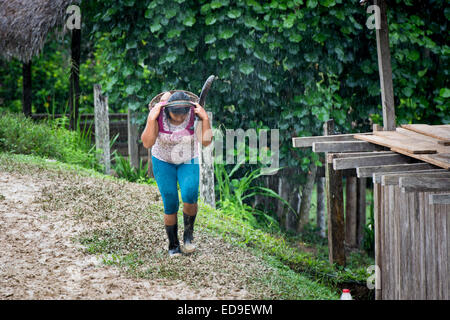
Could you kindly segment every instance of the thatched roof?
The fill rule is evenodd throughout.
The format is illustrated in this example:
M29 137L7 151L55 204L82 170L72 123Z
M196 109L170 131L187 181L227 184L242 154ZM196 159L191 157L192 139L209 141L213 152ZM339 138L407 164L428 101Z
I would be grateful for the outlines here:
M29 62L34 55L39 55L44 45L48 33L55 28L60 28L59 33L62 35L65 30L66 8L72 4L79 4L80 0L0 0L0 57L9 60L14 57L24 62Z

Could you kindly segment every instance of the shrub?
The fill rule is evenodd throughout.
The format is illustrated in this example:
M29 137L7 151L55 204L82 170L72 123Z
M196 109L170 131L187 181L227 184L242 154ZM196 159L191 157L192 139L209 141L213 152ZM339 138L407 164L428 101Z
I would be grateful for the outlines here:
M49 120L45 122L36 123L30 118L25 117L22 113L12 113L8 111L1 112L0 123L0 151L21 154L29 154L57 160L67 163L80 165L87 168L101 169L96 160L95 153L95 148L92 144L89 137L89 132L77 130L73 131L67 130L64 125L64 119L56 120Z

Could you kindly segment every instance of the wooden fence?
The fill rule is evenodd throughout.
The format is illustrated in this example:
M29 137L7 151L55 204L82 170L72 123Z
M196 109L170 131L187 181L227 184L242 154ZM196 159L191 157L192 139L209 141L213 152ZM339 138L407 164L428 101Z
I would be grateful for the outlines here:
M109 117L110 139L114 138L118 134L119 134L118 138L113 146L111 151L116 150L121 155L125 157L129 156L128 147L128 114L124 113L109 113ZM94 114L80 114L80 130L88 130L90 127L92 141L95 142L95 131ZM141 145L139 148L139 156L143 162L147 161L148 154L146 149ZM47 114L32 114L32 118L38 120L46 119L50 116ZM54 117L56 118L60 118L64 115L60 114L55 114ZM66 114L66 117L69 117L69 114Z
M380 238L375 249L380 253L376 262L381 272L380 294L379 298L385 300L409 300L413 299L428 300L448 300L450 296L449 292L450 252L450 204L433 204L435 195L443 192L423 191L404 191L405 178L418 175L412 173L400 175L396 174L384 175L383 184L377 184L379 197L377 195L379 223L378 230Z

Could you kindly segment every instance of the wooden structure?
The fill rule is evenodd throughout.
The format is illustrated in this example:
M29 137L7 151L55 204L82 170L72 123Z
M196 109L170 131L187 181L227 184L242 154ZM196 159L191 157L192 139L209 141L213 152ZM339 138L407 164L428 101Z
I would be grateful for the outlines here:
M293 138L294 145L310 146L315 150L336 152L327 154L327 187L329 224L330 262L342 263L346 243L352 239L344 225L351 224L352 217L346 214L343 223L342 178L338 172L344 170L355 170L358 179L372 178L374 185L375 251L375 262L378 268L377 276L376 299L450 299L450 145L450 125L429 126L430 125L404 125L393 131L383 131L375 126L373 133L332 136ZM367 151L354 152L354 142L366 142L384 149L372 151L373 147L367 147ZM353 207L346 203L347 208Z
M118 137L112 147L111 152L115 151L123 157L129 157L130 153L128 139L128 113L109 113L108 117L109 119L109 123L110 139L113 139L118 133ZM94 144L95 142L95 129L94 114L80 114L80 130L83 131L91 130L91 137ZM140 144L138 144L138 148L139 162L142 158L143 163L147 161L147 150ZM31 117L36 120L46 119L50 116L55 118L59 118L63 116L62 114L48 115L50 114L32 114ZM70 114L65 114L64 117L70 118Z

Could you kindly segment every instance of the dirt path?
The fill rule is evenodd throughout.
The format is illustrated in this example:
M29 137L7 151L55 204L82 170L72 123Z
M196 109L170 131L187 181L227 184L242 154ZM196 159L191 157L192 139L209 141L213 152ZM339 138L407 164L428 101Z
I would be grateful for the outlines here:
M61 210L43 210L41 196L44 189L55 188L62 183L44 174L23 175L16 172L0 172L0 299L199 299L246 298L246 290L238 290L232 294L218 297L212 288L192 289L180 280L160 279L145 279L133 278L115 266L104 265L98 256L85 254L82 246L73 239L87 227L73 218L73 212Z

